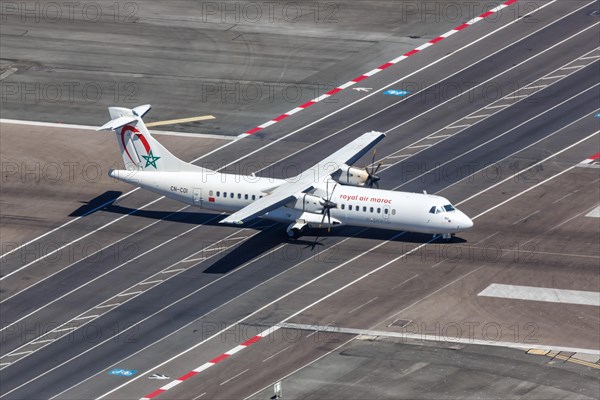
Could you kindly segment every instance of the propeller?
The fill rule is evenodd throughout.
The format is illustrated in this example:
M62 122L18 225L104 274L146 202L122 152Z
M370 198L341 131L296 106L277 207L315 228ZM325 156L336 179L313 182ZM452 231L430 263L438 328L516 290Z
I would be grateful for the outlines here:
M328 227L328 232L330 232L331 227L331 223L330 210L333 208L337 208L337 203L330 201L337 186L337 181L335 184L330 194L328 189L329 181L327 179L326 187L326 191L329 197L324 199L322 204L323 208L322 214L323 216L320 223L319 228L324 222L327 216L329 226ZM320 236L318 233L313 243L312 248L313 250L317 243Z
M370 172L368 166L365 167L365 171L367 172L368 176L366 183L365 181L365 186L371 188L374 186L378 189L379 185L378 181L380 180L380 177L376 175L377 172L380 168L382 164L383 163L379 162L376 167L374 166L375 162L376 150L373 151L373 156L371 166L371 170Z

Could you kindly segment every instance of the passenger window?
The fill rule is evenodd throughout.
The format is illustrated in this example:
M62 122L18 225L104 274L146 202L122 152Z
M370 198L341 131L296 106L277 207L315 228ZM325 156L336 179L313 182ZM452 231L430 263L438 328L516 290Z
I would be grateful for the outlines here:
M242 197L240 193L238 193L237 196L238 199L242 199L240 198Z
M345 209L345 205L343 203L341 206L342 211L343 210Z
M356 211L359 212L360 212L360 206L356 206Z
M262 194L261 196L260 194L259 198L263 198Z
M386 214L388 214L388 209L386 208L384 208L384 214L388 215Z
M234 193L230 193L230 198L234 198Z
M227 197L227 192L223 192L223 197L227 198L225 197Z
M374 212L374 208L372 207L370 207L370 212L373 213Z
M393 208L391 214L394 215L396 215L396 210L394 209Z
M365 206L363 206L363 212L366 212L367 211L367 207Z
M217 191L216 193L217 197L220 197L220 191Z
M348 207L349 211L352 211L352 205L348 205L350 206Z
M253 201L257 198L256 197L255 195L252 195L252 199Z
M380 214L381 212L381 208L377 208L377 213Z
M213 196L213 192L211 189L209 192L209 196L213 197L211 196Z
M248 194L245 194L245 200L248 200L249 197Z

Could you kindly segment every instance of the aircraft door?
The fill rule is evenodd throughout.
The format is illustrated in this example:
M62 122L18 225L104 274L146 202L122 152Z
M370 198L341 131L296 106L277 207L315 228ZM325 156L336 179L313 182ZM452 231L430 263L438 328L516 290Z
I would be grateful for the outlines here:
M385 205L383 209L383 218L385 219L389 219L390 215L390 207L389 205Z
M203 207L202 206L202 192L200 188L194 188L193 191L193 202L195 206Z

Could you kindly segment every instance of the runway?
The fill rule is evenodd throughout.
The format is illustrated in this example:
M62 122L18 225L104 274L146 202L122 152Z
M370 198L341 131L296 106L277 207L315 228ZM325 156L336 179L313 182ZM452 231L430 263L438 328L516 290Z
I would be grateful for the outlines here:
M86 216L85 212L111 199L101 191L130 191L129 187L106 183L76 221L43 237L19 238L20 243L33 242L1 257L2 347L0 361L3 399L56 398L140 398L269 329L271 334L169 389L168 398L264 398L275 382L284 379L285 397L362 396L369 392L383 398L428 397L419 389L436 381L431 396L447 392L456 399L521 394L591 398L599 389L595 365L550 364L516 349L493 349L467 342L456 348L444 344L451 335L521 345L576 354L598 354L598 310L596 306L540 302L479 296L490 284L520 285L599 292L597 219L585 216L599 203L598 168L578 164L598 151L600 130L598 18L591 15L596 3L549 1L526 18L504 14L492 24L477 24L368 79L369 92L345 91L240 141L210 141L202 155L190 144L199 139L174 138L186 159L224 171L286 178L319 161L365 131L380 130L388 135L377 149L382 188L442 194L475 220L475 228L448 244L425 235L344 227L325 233L310 232L295 242L284 238L284 226L261 220L241 229L217 224L222 216L187 207L139 190ZM422 335L422 342L337 332L315 333L307 325ZM448 348L458 351L460 359L451 363L453 385L445 386L438 369L453 357ZM107 374L116 367L138 371L128 378ZM486 389L491 373L504 377L496 387ZM388 89L407 90L409 95L400 97L383 94ZM147 379L152 373L167 375L168 382ZM506 373L513 363L528 373ZM3 124L3 133L26 129ZM470 363L480 372L472 376L465 372ZM488 367L502 358L500 373ZM356 165L370 164L370 154Z

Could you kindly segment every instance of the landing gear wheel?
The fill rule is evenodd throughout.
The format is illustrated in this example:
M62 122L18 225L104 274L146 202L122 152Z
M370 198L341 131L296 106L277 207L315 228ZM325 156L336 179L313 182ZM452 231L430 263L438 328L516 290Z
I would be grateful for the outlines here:
M294 239L298 239L301 235L302 234L301 230L296 228L294 228L286 230L286 232L289 238Z

